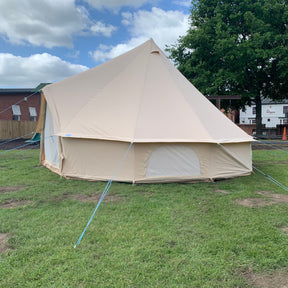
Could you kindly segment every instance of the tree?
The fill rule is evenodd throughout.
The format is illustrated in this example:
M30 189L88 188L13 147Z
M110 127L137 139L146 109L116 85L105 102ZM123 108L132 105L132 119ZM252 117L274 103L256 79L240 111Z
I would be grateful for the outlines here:
M179 38L177 44L167 48L170 53L170 57L178 67L181 72L205 95L224 95L234 94L241 95L241 105L256 103L256 134L260 135L262 126L261 99L270 98L274 100L288 98L288 36L287 32L288 16L288 0L193 0L190 19L190 28L185 36Z

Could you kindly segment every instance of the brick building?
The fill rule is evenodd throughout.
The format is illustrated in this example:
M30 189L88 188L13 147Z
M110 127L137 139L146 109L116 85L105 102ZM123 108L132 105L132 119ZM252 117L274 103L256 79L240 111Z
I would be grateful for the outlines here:
M38 121L40 110L41 96L40 92L36 92L40 89L38 87L29 89L30 88L18 89L11 88L7 89L0 89L0 120L28 121L34 121L32 122Z

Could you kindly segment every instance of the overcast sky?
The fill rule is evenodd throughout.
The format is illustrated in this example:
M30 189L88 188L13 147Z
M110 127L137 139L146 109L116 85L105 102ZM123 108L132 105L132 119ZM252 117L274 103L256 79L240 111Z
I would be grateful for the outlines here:
M188 20L190 12L190 0L95 0L0 0L0 88L13 87L23 88L27 87L32 88L43 82L55 82L91 68L119 55L141 44L152 37L157 45L164 50L166 45L176 44L178 37L185 34L188 28Z

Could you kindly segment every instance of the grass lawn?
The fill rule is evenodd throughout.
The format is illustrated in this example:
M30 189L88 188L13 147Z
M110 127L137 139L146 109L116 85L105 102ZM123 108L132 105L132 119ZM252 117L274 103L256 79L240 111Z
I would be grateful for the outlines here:
M74 245L81 234L94 209L106 183L64 179L39 165L39 150L34 150L14 151L0 155L0 271L0 287L155 287L283 287L288 284L288 236L285 230L288 226L288 193L258 174L212 183L182 184L154 184L136 185L113 183L110 190L98 210L79 246L74 250ZM253 151L254 165L288 186L288 154L279 151L267 150Z

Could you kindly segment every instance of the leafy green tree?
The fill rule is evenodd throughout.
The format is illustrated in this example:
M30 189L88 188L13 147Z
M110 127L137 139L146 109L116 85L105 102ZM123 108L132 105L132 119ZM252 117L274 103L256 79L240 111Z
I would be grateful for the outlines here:
M190 28L185 36L179 38L178 43L168 48L172 59L182 73L205 95L228 95L235 94L243 96L241 100L242 105L256 103L256 134L261 135L262 118L261 111L261 99L268 97L274 100L288 98L288 36L287 32L288 16L288 0L194 0L191 4Z

